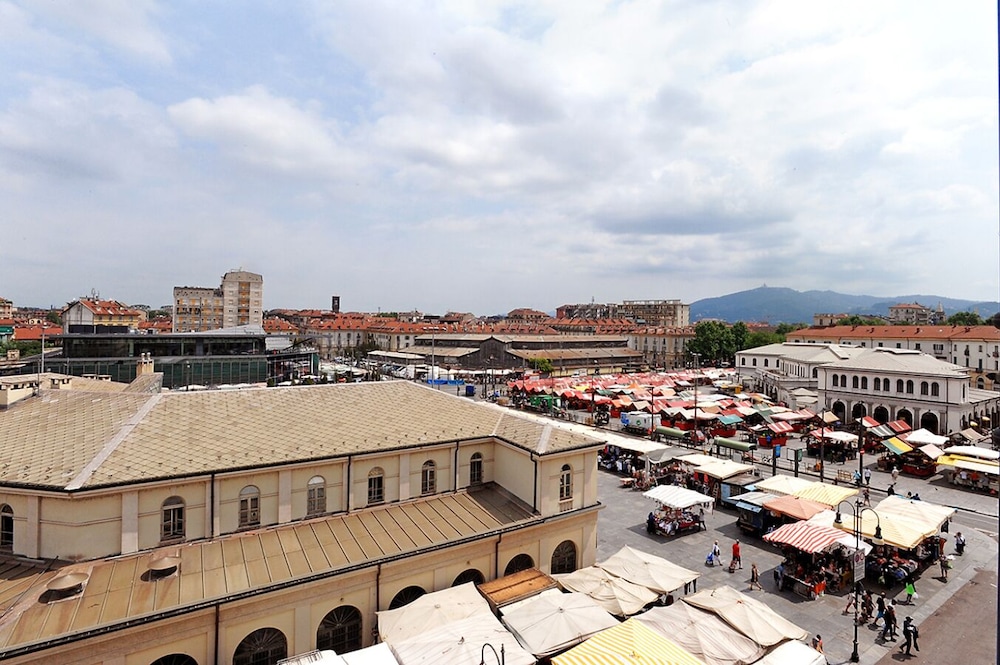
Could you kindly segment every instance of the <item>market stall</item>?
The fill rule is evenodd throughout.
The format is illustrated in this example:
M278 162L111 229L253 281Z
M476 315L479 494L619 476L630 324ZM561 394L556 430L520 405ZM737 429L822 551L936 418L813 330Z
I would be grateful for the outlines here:
M858 490L851 488L816 481L794 492L794 496L816 502L831 507L837 506L844 501L850 499L858 494Z
M946 453L936 460L936 464L947 469L947 478L951 484L980 491L987 491L996 496L998 489L998 479L1000 479L1000 465L997 461L960 455L952 452L956 447L946 449Z
M737 524L742 531L751 535L760 535L778 526L781 522L765 507L769 502L780 497L774 494L758 491L752 491L728 498L728 503L736 509L738 514Z
M829 509L827 505L792 495L785 495L774 499L765 504L765 509L775 517L776 524L780 526L781 524L809 519L815 515Z
M755 488L759 491L763 491L780 496L785 495L793 495L797 492L809 487L814 481L791 476L780 475L776 475L769 478L760 480L755 484Z
M689 531L696 531L705 528L703 516L704 509L710 509L714 499L710 496L678 486L661 485L644 492L643 496L658 502L659 507L647 516L647 531L654 534L673 536Z
M822 456L824 460L843 463L856 458L858 436L852 433L833 429L826 427L822 427L809 432L807 440L807 454L816 457Z
M781 590L790 590L804 597L814 599L829 591L840 591L850 588L854 580L854 554L842 541L844 534L841 530L807 521L801 521L784 525L765 535L763 540L782 547L785 555L781 585Z

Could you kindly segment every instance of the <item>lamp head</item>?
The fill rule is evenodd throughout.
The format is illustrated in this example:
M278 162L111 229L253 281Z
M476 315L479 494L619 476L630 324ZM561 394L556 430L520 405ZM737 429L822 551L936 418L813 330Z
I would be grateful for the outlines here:
M876 525L876 528L874 534L873 543L877 545L883 545L884 541L882 537L882 533L880 525Z
M843 523L842 516L840 511L838 509L835 514L835 518L834 523L838 525L844 524Z

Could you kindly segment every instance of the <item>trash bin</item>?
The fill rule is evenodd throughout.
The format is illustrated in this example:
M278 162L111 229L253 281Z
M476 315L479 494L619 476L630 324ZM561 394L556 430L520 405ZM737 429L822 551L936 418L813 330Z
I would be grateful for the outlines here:
M465 385L465 396L474 398L476 393L476 389L475 385Z

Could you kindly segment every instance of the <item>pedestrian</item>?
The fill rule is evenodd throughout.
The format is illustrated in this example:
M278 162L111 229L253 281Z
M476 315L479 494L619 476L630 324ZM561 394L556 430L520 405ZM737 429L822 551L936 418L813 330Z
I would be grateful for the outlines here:
M866 590L863 597L862 606L862 616L859 618L858 625L866 624L873 614L874 608L874 604L871 592Z
M872 473L870 467L865 467L864 472L864 479L866 487L870 486L870 482Z
M812 647L820 653L824 653L823 642L820 634L817 634L812 641Z
M780 592L782 588L784 576L785 571L784 562L782 562L774 569L773 574L774 580L778 591Z
M857 601L857 597L855 593L848 593L848 601L841 615L847 615L852 608L856 607Z
M713 561L713 565L722 565L721 554L721 550L718 541L716 540L713 545L711 556Z
M895 466L893 466L891 473L893 484L897 481L899 473L899 469Z
M762 591L764 590L759 580L759 573L757 565L754 561L751 567L751 572L750 585L748 591L752 591L755 586Z
M887 489L887 495L892 497L895 493L894 484L890 484Z
M732 565L742 569L741 552L740 542L737 538L732 546Z
M919 653L919 647L917 643L918 634L918 630L913 622L912 617L907 616L904 620L902 631L904 639L904 644L900 645L900 651L905 653L908 656L912 655L911 648L916 649Z
M882 633L882 637L883 641L889 640L896 641L897 625L898 627L895 609L895 600L892 600L887 604L884 618L885 624Z
M955 543L956 553L961 556L964 552L966 541L964 537L961 532L957 532L955 538Z
M911 605L913 604L913 599L918 597L912 578L907 580L905 587L906 597L906 604Z
M646 528L648 534L654 534L656 531L656 519L654 514L651 510L647 517Z
M939 561L941 572L941 576L944 582L948 582L948 571L951 565L950 561L948 559L947 555L943 554L940 557Z
M863 490L863 505L867 506L871 506L870 497L870 489L866 486Z
M872 625L877 628L880 620L884 619L886 608L886 599L883 591L876 600L876 607L877 613Z

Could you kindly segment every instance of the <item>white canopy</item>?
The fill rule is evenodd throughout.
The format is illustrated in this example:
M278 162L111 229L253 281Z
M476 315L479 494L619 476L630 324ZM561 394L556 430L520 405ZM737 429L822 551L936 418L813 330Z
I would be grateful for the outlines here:
M1000 451L991 450L983 447L971 445L958 445L946 448L944 452L949 455L956 455L972 457L990 460L1000 460Z
M880 515L887 513L901 516L920 523L937 531L956 511L953 507L942 506L921 500L913 500L898 496L891 496L882 500L875 508L876 512Z
M647 588L618 577L596 566L591 566L566 574L553 576L564 589L586 594L607 611L616 616L627 617L639 612L647 605L658 599L659 594Z
M700 574L677 565L661 557L625 546L607 560L596 565L612 574L661 594L670 593L699 578Z
M579 593L542 594L504 614L503 621L527 650L540 659L575 646L592 635L617 625L619 621L587 595Z
M366 648L343 654L340 657L346 665L399 665L387 643L378 643Z
M499 651L502 645L505 652L505 664L510 665L535 665L536 659L521 646L513 635L489 612L453 622L389 645L400 665L477 665L481 662L482 647L487 642Z
M762 602L755 599L728 586L724 586L711 590L704 590L683 598L684 602L714 613L735 628L758 644L765 647L774 645L788 639L806 639L808 633L778 614Z
M485 613L492 616L489 604L478 591L473 583L468 583L426 594L401 608L376 612L380 640L391 644L421 634L450 622Z
M792 495L811 486L814 481L790 476L780 475L777 475L761 480L755 483L755 488L759 491L763 491L780 496Z
M778 645L763 658L755 662L754 665L826 665L827 661L826 657L801 641L795 640L789 640Z
M925 429L922 428L909 433L904 436L899 436L906 442L915 447L927 444L933 444L937 446L943 445L949 440L948 437L936 435Z
M666 506L677 509L689 508L696 505L705 505L710 506L715 498L682 487L669 485L661 485L644 492L643 496L657 501Z
M847 432L837 430L833 430L829 428L820 428L810 432L810 436L814 437L818 439L823 439L845 443L855 443L858 439L857 435Z
M656 607L635 617L635 619L675 642L707 665L729 665L755 662L765 651L756 643L712 613L678 601L669 607Z
M715 459L711 462L699 465L695 467L695 471L699 472L716 479L726 479L734 476L753 471L755 466L736 462L728 459Z

